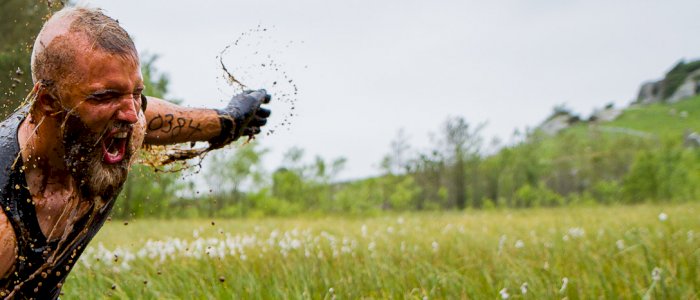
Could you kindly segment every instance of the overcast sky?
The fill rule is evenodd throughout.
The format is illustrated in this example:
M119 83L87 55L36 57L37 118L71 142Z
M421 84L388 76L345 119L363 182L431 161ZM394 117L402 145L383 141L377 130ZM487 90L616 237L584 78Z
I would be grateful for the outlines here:
M272 150L267 162L270 167L278 165L282 152L295 145L304 148L308 155L320 155L326 158L347 157L348 163L342 178L357 178L377 174L379 162L399 128L405 128L415 149L431 147L428 132L436 132L448 116L463 116L472 124L487 122L484 135L508 140L515 128L533 127L546 118L554 106L563 103L586 117L594 108L613 102L618 106L627 105L635 96L642 81L659 78L679 59L700 57L700 1L545 1L379 1L357 0L335 1L310 0L300 1L171 1L82 1L104 9L130 32L139 50L160 55L157 67L171 77L170 96L185 100L186 106L221 107L234 92L223 79L217 57L223 48L259 25L269 31L253 33L240 40L248 43L223 54L224 61L235 77L239 71L251 76L248 84L270 85L270 81L278 81L284 70L299 88L295 110L300 115L272 135L258 138L262 145ZM283 67L276 72L268 66L257 69L253 64L268 55ZM278 103L273 108L274 123L290 112L291 104ZM279 84L275 86L263 86L273 93L289 93L290 85Z

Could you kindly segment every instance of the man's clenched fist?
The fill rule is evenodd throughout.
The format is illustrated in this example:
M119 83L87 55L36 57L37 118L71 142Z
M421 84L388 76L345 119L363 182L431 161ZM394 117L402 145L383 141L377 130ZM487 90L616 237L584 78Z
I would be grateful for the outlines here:
M263 89L253 91L246 91L233 97L224 109L217 109L221 123L221 134L208 142L211 144L210 148L218 148L238 139L242 136L247 136L252 137L261 132L260 128L266 124L267 120L271 113L270 109L265 109L260 105L269 103L272 97Z

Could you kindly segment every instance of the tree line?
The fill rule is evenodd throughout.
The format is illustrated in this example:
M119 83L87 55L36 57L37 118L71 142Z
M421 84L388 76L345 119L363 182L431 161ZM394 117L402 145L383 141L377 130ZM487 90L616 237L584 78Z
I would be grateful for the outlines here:
M206 173L207 183L198 183L179 173L164 173L157 176L146 175L148 180L139 180L150 170L140 167L130 175L138 179L128 184L118 204L115 216L122 218L145 217L243 217L248 216L337 213L341 214L370 215L388 211L410 211L545 207L576 205L684 201L697 199L700 187L700 153L673 138L645 137L612 133L594 128L566 131L554 137L546 136L535 130L515 135L516 143L505 145L491 142L499 151L485 155L481 125L472 126L463 117L451 117L445 121L434 138L433 149L417 150L411 148L406 132L401 129L390 144L389 151L381 163L382 175L359 180L338 181L337 177L346 163L345 158L327 159L320 157L307 158L303 149L295 148L287 150L282 164L272 172L262 168L262 160L267 151L255 143L212 154L211 161L200 171Z

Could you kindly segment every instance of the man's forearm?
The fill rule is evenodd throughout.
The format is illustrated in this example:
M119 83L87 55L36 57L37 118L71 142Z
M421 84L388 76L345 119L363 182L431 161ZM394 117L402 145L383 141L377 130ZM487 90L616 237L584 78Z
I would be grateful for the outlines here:
M146 129L145 144L161 145L197 141L208 141L220 134L221 126L217 112L211 109L188 108L173 104L158 98L148 97L148 105L145 113L146 117Z

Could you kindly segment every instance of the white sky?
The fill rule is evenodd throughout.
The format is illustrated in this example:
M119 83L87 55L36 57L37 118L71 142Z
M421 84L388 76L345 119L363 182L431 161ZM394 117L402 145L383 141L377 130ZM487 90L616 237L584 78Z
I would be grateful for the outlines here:
M292 146L305 148L309 156L318 154L327 159L343 156L349 161L342 178L364 177L378 173L377 166L399 128L406 128L415 150L430 147L429 132L436 132L448 116L463 116L472 124L489 122L484 132L487 138L497 136L506 141L515 128L533 127L544 119L555 105L563 103L586 116L595 108L613 102L618 106L625 105L636 96L638 86L644 81L660 77L680 58L700 57L700 24L697 20L700 1L545 1L422 1L314 0L292 1L178 1L94 0L84 2L104 9L131 33L139 50L160 55L157 67L171 76L170 96L185 99L185 105L201 107L221 107L233 92L221 78L217 54L242 33L261 25L272 30L257 37L269 37L272 42L263 43L259 53L273 55L300 88L296 109L299 115L287 129L258 139L262 145L272 150L266 163L269 169L279 164L282 152ZM224 57L230 68L247 63L237 59L253 48L245 48ZM288 113L289 105L273 105L273 119ZM260 69L261 83L279 75Z

